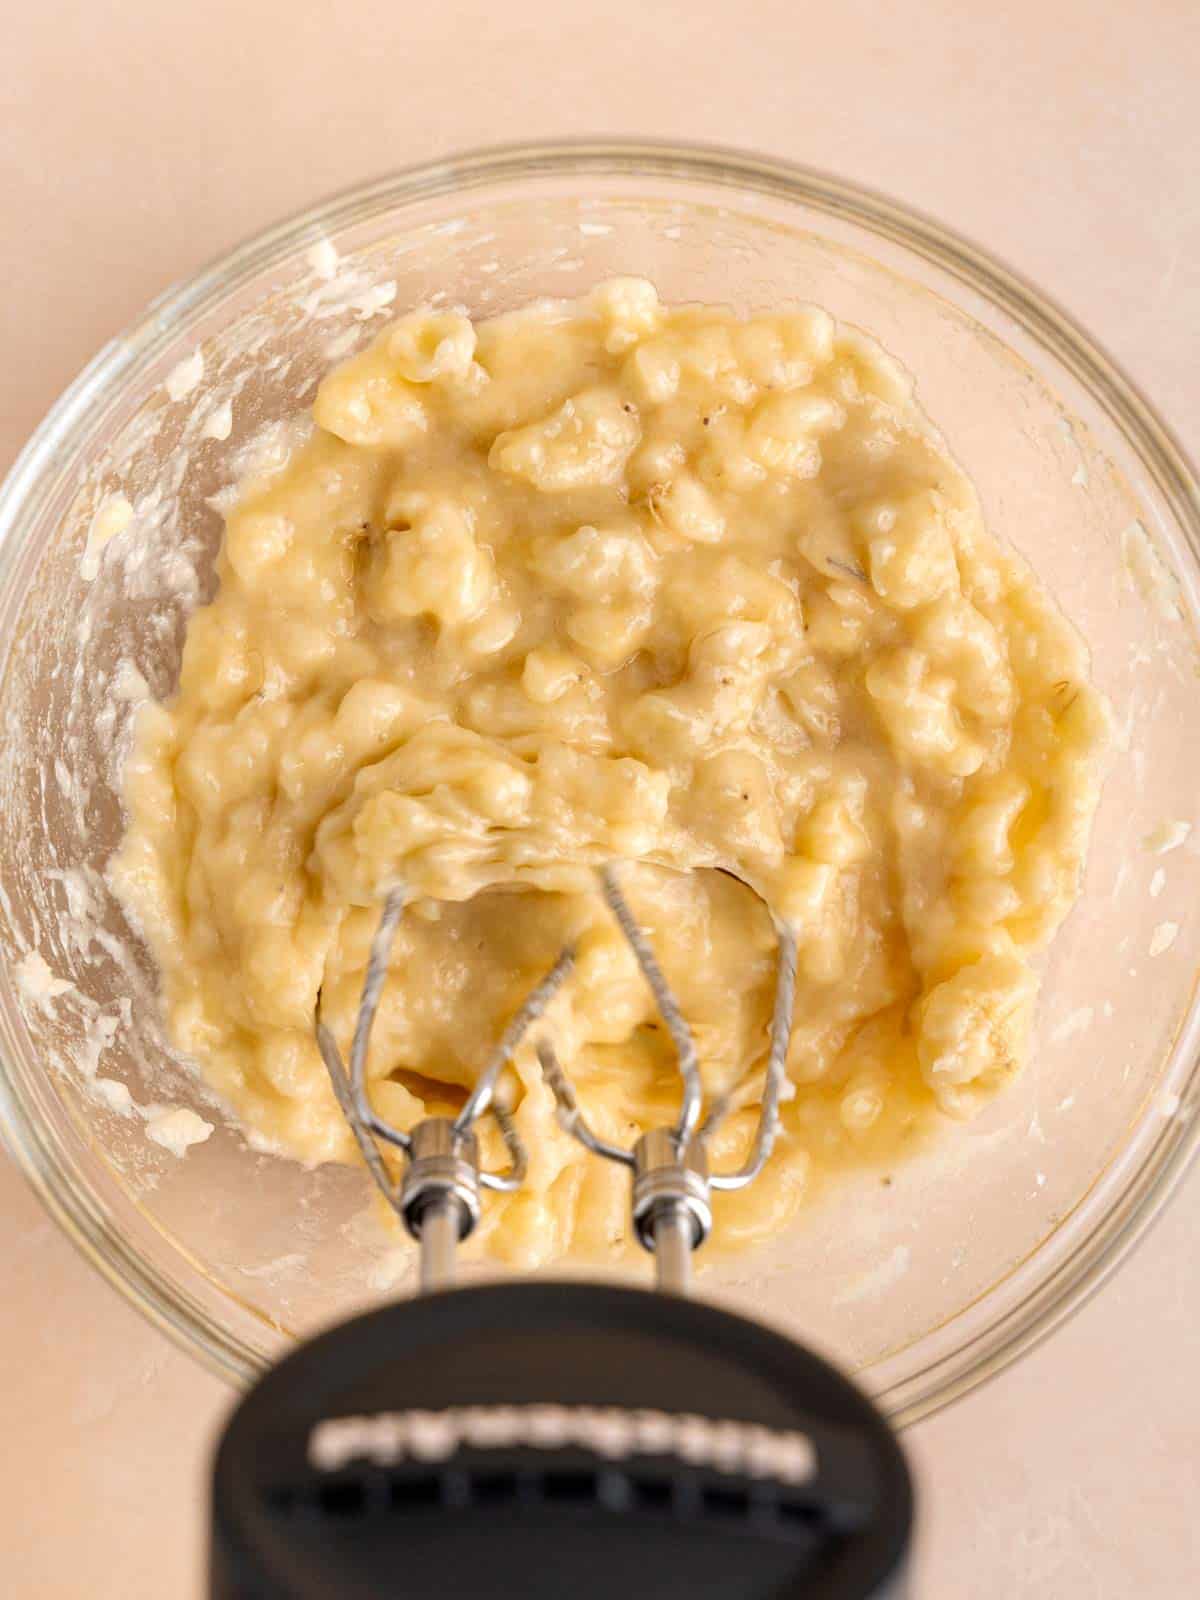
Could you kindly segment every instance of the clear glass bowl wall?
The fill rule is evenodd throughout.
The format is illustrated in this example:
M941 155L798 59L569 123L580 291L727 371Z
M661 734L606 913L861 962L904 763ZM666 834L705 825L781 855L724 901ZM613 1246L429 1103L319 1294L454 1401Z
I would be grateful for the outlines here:
M249 1146L165 1045L149 961L104 885L104 868L123 827L117 784L130 713L117 663L133 661L159 696L172 690L186 615L209 593L221 522L209 499L230 479L238 449L302 407L330 358L368 340L391 312L434 299L486 316L542 295L574 296L611 273L646 274L668 300L718 300L748 311L811 300L870 330L917 375L920 397L979 488L992 531L1024 552L1087 638L1120 730L1081 900L1047 959L1034 1066L973 1123L956 1127L885 1187L876 1172L850 1176L764 1252L709 1263L699 1290L808 1339L854 1368L900 1421L916 1417L994 1371L1076 1305L1156 1211L1194 1143L1198 1094L1194 982L1200 945L1200 852L1193 838L1161 857L1143 843L1163 823L1194 819L1200 758L1195 628L1200 520L1195 481L1163 427L1098 350L1028 287L951 235L879 198L798 169L715 151L600 145L496 151L402 174L328 203L258 238L160 301L81 375L31 441L0 497L0 640L6 641L0 786L0 1108L7 1140L54 1214L92 1259L137 1305L211 1365L242 1381L301 1334L405 1286L403 1253L377 1220L363 1175L340 1167L312 1171ZM191 1105L219 1126L181 1160L148 1140L143 1118L120 1114L94 1085L96 1074L126 1084L139 1104ZM97 505L121 492L136 512L87 580L81 559ZM32 948L73 988L53 1000L32 996L16 969ZM205 373L191 393L173 401L164 380L199 349Z

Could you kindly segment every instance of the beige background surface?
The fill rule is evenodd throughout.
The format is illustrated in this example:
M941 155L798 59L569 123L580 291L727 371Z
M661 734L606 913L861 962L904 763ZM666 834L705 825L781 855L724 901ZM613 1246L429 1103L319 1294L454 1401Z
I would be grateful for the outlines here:
M401 0L212 0L204 6L147 0L38 0L8 13L0 69L2 249L0 467L84 360L160 289L268 221L367 175L474 143L548 134L622 132L736 142L831 169L912 202L1005 256L1063 303L1113 351L1194 450L1200 428L1196 327L1200 321L1200 13L1195 0L1005 0L843 0L809 7L794 0L580 0L514 0L414 6ZM1200 1582L1200 1252L1200 1173L1194 1175L1146 1246L1072 1324L1000 1380L910 1434L922 1492L918 1600L1138 1596L1140 1600L1183 1600ZM206 1455L230 1395L140 1321L74 1255L0 1156L0 1593L43 1600L190 1600L200 1596Z

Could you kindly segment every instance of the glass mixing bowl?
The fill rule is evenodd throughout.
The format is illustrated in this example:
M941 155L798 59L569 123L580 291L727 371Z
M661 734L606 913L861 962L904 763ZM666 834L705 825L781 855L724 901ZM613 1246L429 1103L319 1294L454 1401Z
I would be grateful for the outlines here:
M371 336L390 312L431 300L489 314L542 295L573 296L615 272L648 275L668 300L710 299L758 309L809 299L870 330L916 374L921 400L978 486L993 531L1025 553L1085 635L1120 728L1081 899L1047 959L1034 1064L984 1112L890 1175L853 1173L763 1252L708 1263L699 1290L778 1324L852 1366L898 1420L910 1420L976 1383L1045 1333L1097 1285L1159 1208L1196 1142L1200 841L1191 834L1200 766L1196 633L1200 506L1194 476L1163 426L1103 354L1035 291L963 241L888 201L797 167L714 150L589 143L498 150L405 172L330 201L263 234L161 300L96 358L47 416L0 496L0 640L4 641L0 794L0 1107L7 1141L51 1211L99 1269L151 1318L213 1367L243 1382L297 1335L404 1285L407 1257L372 1208L365 1176L348 1168L309 1169L247 1144L164 1043L149 961L105 886L104 869L123 826L117 784L139 672L159 696L172 688L185 616L212 589L220 494L248 450L280 449L323 367ZM191 1106L217 1126L181 1158L152 1139L151 1106Z

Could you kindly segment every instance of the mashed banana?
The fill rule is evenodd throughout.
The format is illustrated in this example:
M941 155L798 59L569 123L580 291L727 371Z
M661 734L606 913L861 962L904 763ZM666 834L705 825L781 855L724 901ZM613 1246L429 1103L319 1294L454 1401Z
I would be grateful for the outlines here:
M694 1027L707 1087L737 1090L713 1163L738 1161L752 1132L765 1050L776 942L764 901L799 935L799 980L783 1133L769 1173L748 1193L723 1199L719 1227L728 1240L777 1229L817 1169L894 1150L935 1108L961 1115L1024 1063L1038 982L1032 965L1076 897L1108 723L1080 640L1022 561L989 539L973 489L914 400L911 378L869 339L816 309L740 319L721 307L664 308L649 282L616 279L577 303L544 303L477 325L453 312L404 316L320 385L313 436L274 477L247 482L227 521L218 596L190 621L176 699L144 710L128 772L129 828L114 874L158 957L174 1039L250 1126L308 1161L354 1159L312 1032L316 999L346 1049L381 893L398 881L411 890L373 1040L370 1070L377 1109L402 1127L460 1104L509 1016L571 937L580 963L547 1020L591 1123L619 1143L672 1116L678 1093L671 1052L636 967L596 891L592 866L612 860ZM618 1248L625 1233L626 1180L561 1134L530 1047L519 1055L517 1124L533 1157L526 1191L487 1208L491 1247L522 1265Z

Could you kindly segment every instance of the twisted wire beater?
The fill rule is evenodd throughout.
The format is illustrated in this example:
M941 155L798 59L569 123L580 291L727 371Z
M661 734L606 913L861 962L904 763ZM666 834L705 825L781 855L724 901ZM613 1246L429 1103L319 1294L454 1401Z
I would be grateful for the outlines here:
M637 962L675 1046L683 1092L680 1110L672 1131L680 1155L694 1139L707 1142L730 1107L729 1094L717 1100L701 1125L702 1087L693 1037L648 941L637 922L619 884L615 867L610 863L598 871L601 892ZM713 1189L728 1191L744 1188L761 1175L779 1133L781 1096L786 1079L786 1058L793 1024L797 965L797 942L795 932L772 914L778 945L777 967L760 1115L749 1154L735 1172L710 1174L709 1181ZM559 1062L550 1039L542 1037L535 1048L544 1078L554 1096L559 1125L594 1155L634 1168L635 1153L599 1136L585 1118L573 1085Z
M371 945L350 1052L348 1072L331 1030L321 1019L321 995L318 991L315 1024L317 1043L337 1099L353 1133L370 1175L398 1214L399 1199L376 1140L381 1140L411 1155L411 1137L382 1118L371 1104L367 1081L367 1064L372 1030L388 974L390 954L408 895L403 885L389 890ZM500 1075L528 1032L541 1017L575 965L575 949L568 945L512 1018L453 1124L456 1134L466 1134L475 1120L490 1111L500 1129L510 1165L501 1172L480 1171L480 1184L495 1191L512 1192L519 1188L527 1171L527 1154L508 1107L495 1094Z

